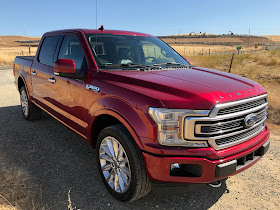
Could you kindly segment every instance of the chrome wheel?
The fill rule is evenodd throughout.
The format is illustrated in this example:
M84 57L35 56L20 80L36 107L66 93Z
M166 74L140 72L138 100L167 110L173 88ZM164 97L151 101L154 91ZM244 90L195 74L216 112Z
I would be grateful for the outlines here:
M128 189L130 184L131 178L131 171L129 162L128 157L124 149L118 140L113 137L109 136L106 136L102 141L100 145L99 152L99 157L101 169L103 173L105 179L108 184L115 192L120 193L125 193Z
M28 107L29 109L28 104L28 98L26 92L23 90L22 89L20 96L21 105L23 114L27 117L28 115L28 110L29 112Z

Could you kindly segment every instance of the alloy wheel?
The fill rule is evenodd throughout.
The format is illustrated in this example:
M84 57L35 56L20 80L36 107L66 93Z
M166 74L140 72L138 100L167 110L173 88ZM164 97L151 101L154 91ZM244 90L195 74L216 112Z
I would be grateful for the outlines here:
M22 90L20 95L21 107L24 115L27 116L28 116L28 110L29 112L28 107L29 109L28 104L28 98L26 92L23 90Z
M123 147L118 140L113 137L109 136L106 136L102 141L100 145L99 152L99 157L101 169L103 173L105 179L109 186L116 192L121 194L126 192L128 189L130 184L131 178L131 171L129 162L128 157Z

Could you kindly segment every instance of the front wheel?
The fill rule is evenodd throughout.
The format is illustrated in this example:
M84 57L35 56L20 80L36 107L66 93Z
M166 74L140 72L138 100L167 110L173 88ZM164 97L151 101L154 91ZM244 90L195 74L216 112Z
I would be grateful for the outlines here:
M30 101L27 94L26 88L23 85L20 89L20 98L21 108L24 118L30 121L40 119L41 117L41 109L31 102Z
M133 201L138 199L144 196L151 191L151 186L149 178L148 178L143 157L134 140L123 125L114 125L108 127L101 131L97 141L97 159L99 171L101 175L103 181L106 187L113 196L117 199L121 201Z

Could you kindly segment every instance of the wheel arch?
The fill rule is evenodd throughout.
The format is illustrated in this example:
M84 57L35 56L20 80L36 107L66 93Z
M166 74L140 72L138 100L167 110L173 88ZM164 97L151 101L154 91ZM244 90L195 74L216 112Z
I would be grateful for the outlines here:
M20 88L23 86L25 86L27 93L28 99L31 100L31 96L29 95L31 95L29 90L29 86L26 81L27 77L27 76L24 70L22 69L19 76L17 80L17 87L19 92L20 92Z
M22 77L18 77L17 87L20 92L20 88L23 86L27 87L26 86L25 83Z
M92 123L90 136L91 144L93 148L95 148L97 139L101 131L105 128L112 125L121 124L128 130L128 132L132 137L137 145L139 149L143 149L143 145L140 139L140 138L134 129L126 119L118 113L112 110L101 110L94 116L96 116Z

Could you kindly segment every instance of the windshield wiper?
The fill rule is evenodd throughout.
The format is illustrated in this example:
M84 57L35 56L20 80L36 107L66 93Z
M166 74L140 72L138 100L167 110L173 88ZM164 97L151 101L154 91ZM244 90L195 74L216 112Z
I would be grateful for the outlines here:
M154 66L139 64L132 63L124 64L118 64L106 63L101 65L104 67L115 68L136 68L136 70L144 71L146 70L153 69L156 67ZM159 68L161 67L157 67L155 68Z
M181 66L190 68L192 66L190 65L183 64L179 63L171 62L168 62L164 63L155 63L154 66Z

